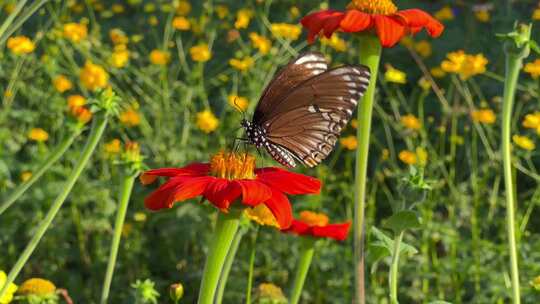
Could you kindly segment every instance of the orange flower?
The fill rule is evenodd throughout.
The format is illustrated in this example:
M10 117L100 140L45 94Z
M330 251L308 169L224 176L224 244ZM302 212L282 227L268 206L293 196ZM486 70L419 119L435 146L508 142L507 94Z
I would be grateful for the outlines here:
M335 31L339 30L352 33L372 31L378 36L383 47L392 47L402 39L406 34L415 34L425 28L431 37L439 37L444 29L444 25L435 19L427 13L419 9L411 9L399 11L391 0L353 0L347 7L347 11L329 10L319 11L308 15L301 20L302 25L308 29L308 41L313 42L316 37L322 33L329 39Z

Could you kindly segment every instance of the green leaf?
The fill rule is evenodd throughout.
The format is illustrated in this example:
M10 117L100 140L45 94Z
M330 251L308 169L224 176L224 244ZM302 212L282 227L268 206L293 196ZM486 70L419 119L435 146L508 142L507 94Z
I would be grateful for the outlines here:
M373 226L370 231L371 239L370 237L371 242L367 245L368 251L368 258L372 260L373 262L377 262L387 257L391 256L393 250L394 244L394 240L387 236L384 232ZM412 255L418 253L417 249L410 245L404 242L401 242L400 251L401 254L405 254Z
M413 229L421 227L421 223L419 218L415 212L406 210L407 211L401 211L396 213L389 218L383 226L387 228L393 230L395 234L399 234L401 232L407 229Z
M427 304L451 304L453 303L441 300L434 300L436 301L432 301Z

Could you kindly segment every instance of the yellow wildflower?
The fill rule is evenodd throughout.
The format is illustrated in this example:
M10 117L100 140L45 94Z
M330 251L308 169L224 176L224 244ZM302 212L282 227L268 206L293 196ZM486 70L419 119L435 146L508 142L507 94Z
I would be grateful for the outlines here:
M248 98L236 95L229 95L228 97L228 101L229 105L243 112L244 111L246 110L249 104Z
M181 17L175 17L172 22L172 26L177 30L184 31L188 31L191 27L190 21L187 18L183 17L179 16Z
M86 103L86 98L80 95L71 95L67 97L67 99L68 107L70 111L74 111L78 108L84 106Z
M111 8L112 12L116 14L120 14L124 12L125 12L125 7L123 5L119 4L113 4Z
M272 34L278 37L286 39L293 40L293 41L298 39L302 32L302 29L300 25L284 23L274 23L272 24L271 25L271 30Z
M66 91L71 89L73 86L72 82L65 76L63 75L57 75L53 80L53 84L55 88L58 92L62 93Z
M139 125L141 120L140 116L137 110L132 107L130 107L121 113L120 112L119 118L120 122L129 127L133 127Z
M245 216L249 219L259 224L259 225L277 227L275 228L280 228L279 224L272 213L265 204L259 204L252 208L246 208L244 211Z
M236 29L242 29L247 28L249 24L252 17L253 17L254 13L252 10L248 9L240 9L237 13L237 15L236 20L234 25Z
M357 119L352 119L351 122L351 127L355 129L357 129L358 123Z
M77 43L82 40L86 38L88 32L86 24L82 23L68 23L63 26L63 36L68 39L75 43Z
M516 145L525 150L531 151L535 149L535 143L530 139L526 136L514 135L512 138L513 141Z
M158 65L167 65L170 61L170 54L166 51L159 50L157 49L153 49L149 55L150 62L153 64Z
M8 15L12 13L15 9L15 3L7 3L3 8L6 14Z
M351 150L355 150L357 147L358 143L356 137L352 135L348 136L347 136L340 139L340 144L346 149Z
M240 71L244 72L250 69L253 65L254 61L252 57L246 57L242 59L231 59L229 60L229 64L234 68Z
M223 19L227 16L229 15L229 10L227 6L222 4L221 5L217 5L215 9L218 17L219 19Z
M474 12L475 16L477 20L483 23L488 23L491 17L489 11L484 9L485 10L478 10Z
M535 129L538 135L540 135L540 112L534 112L534 113L526 115L522 123L522 126L529 129Z
M99 65L95 64L90 61L86 61L85 66L81 70L79 76L81 82L84 87L90 90L94 90L106 87L108 82L109 76L105 69Z
M204 110L204 111L197 113L196 118L197 122L196 123L199 129L205 133L210 133L214 131L218 126L219 122L218 118L209 110Z
M470 115L473 121L479 123L487 124L491 124L495 123L496 119L496 116L493 110L489 109L482 109L478 110L473 110Z
M6 291L3 296L0 297L0 304L7 304L11 302L13 298L14 293L17 291L17 285L10 283ZM7 280L7 276L5 272L0 270L0 286L4 286Z
M33 175L31 171L25 171L21 173L20 176L21 181L24 182L28 181L32 176Z
M18 55L27 54L33 52L35 48L35 44L28 37L24 36L17 36L13 37L10 37L7 41L7 47L13 54Z
M29 131L28 135L28 139L39 142L43 142L48 140L49 136L49 135L46 131L41 128L33 128Z
M192 7L189 1L179 1L177 6L176 9L176 13L181 16L185 16L189 14L191 11Z
M412 36L405 36L400 40L400 44L401 44L407 48L413 48L414 46L414 40L410 37Z
M39 278L32 278L23 282L20 286L18 290L18 294L29 295L48 295L54 293L56 290L56 286L50 281L45 279Z
M461 79L465 80L475 75L484 73L486 70L486 66L488 62L487 58L485 58L483 54L470 55L465 53L463 50L461 50L447 54L447 60L444 60L441 64L441 69L446 72L459 74Z
M532 17L532 19L538 21L536 20L540 20L540 8L536 8L533 12Z
M439 11L435 12L433 16L437 19L441 21L445 21L452 20L454 19L454 15L453 11L451 7L447 5L440 9Z
M260 53L264 55L268 53L270 51L271 45L271 41L267 38L254 32L253 32L249 34L249 37L254 48L257 48Z
M296 6L292 6L291 8L290 6L289 12L291 16L292 20L293 19L297 18L300 14L300 11L298 7Z
M427 164L428 158L428 154L426 150L422 147L417 147L416 150L416 154L418 162L420 166L424 166Z
M528 63L525 65L524 70L526 73L530 74L532 78L537 79L540 75L540 59L536 59L535 61Z
M436 78L441 78L445 76L446 74L446 72L440 67L435 67L430 70L431 75Z
M388 160L388 159L390 155L390 153L389 149L386 148L381 151L381 160L384 161Z
M105 153L109 155L118 154L121 150L121 143L119 139L114 139L104 145L104 149Z
M405 84L406 82L406 73L402 71L395 68L388 64L386 67L386 71L384 75L386 81L401 84Z
M129 42L129 38L127 36L121 29L116 28L109 30L109 36L114 45L124 45L128 43Z
M142 212L136 212L133 217L133 219L137 222L145 222L147 220L147 216L146 213Z
M109 61L112 66L116 68L122 68L127 65L128 61L129 63L130 53L127 49L126 45L119 45L115 46L114 51L111 55L111 57Z
M153 15L148 18L148 24L152 25L150 26L155 26L159 24L159 19L154 15Z
M431 85L430 81L428 81L425 77L421 77L418 82L418 85L425 91L427 91L431 89Z
M404 150L399 153L398 158L403 162L409 165L413 165L417 163L417 156L415 153L408 150Z
M260 303L267 303L280 304L289 303L283 292L281 288L271 283L261 283L258 287L256 293Z
M432 55L432 46L430 42L426 40L422 40L418 42L414 45L415 52L416 51L421 57L426 58Z
M413 130L420 130L422 125L421 124L418 118L411 114L409 114L401 117L401 123L405 128Z
M192 59L193 60L197 62L205 62L211 59L212 55L208 45L204 43L196 45L190 48L190 55Z
M463 50L459 50L455 52L451 52L447 54L447 59L449 60L444 60L441 64L441 68L444 72L453 73L458 73L461 69L466 59L466 55L464 51Z
M535 277L531 282L530 280L530 284L536 291L540 291L540 276Z
M347 42L339 37L338 34L334 33L330 38L326 38L324 35L320 40L322 45L326 45L329 46L335 50L339 52L343 52L346 51L347 47Z

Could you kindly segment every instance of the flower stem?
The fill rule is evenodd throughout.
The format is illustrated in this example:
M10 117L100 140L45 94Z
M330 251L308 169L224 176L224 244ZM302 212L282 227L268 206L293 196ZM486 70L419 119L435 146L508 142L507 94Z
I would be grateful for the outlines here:
M122 186L121 190L118 210L115 222L115 226L107 268L102 289L101 304L107 303L114 270L119 247L124 223L127 210L132 190L134 182L138 174L138 173L129 172L123 179L121 184Z
M246 304L251 304L251 297L253 281L253 275L255 258L257 237L258 237L259 226L256 226L252 241L251 248L249 264L248 281L247 287L246 290Z
M377 79L378 69L382 48L377 38L372 35L362 35L360 38L360 45L359 49L360 59L360 63L369 67L371 72L371 78L370 83L360 103L358 111L358 124L357 135L358 145L356 157L355 190L354 230L355 276L355 296L354 303L361 304L365 303L364 241L365 229L364 211L365 207L366 187L367 167L370 137L371 120Z
M55 217L89 160L106 128L108 117L106 113L99 113L93 121L91 132L84 148L76 165L62 188L62 192L57 196L46 216L39 225L34 235L26 247L9 273L6 281L4 285L0 290L0 298L4 295L7 290L7 288L15 279L35 249Z
M26 181L19 185L4 202L0 205L0 215L8 209L20 196L24 194L26 190L38 180L54 163L56 163L71 145L76 137L80 134L80 129L77 129L74 133L67 137L60 145L56 147L35 172L32 172L32 176Z
M215 304L222 304L223 296L226 285L230 271L238 249L239 245L241 242L242 238L245 233L245 228L240 228L235 235L233 241L226 258L225 263L222 270L215 298Z
M503 104L502 130L501 145L501 150L503 161L503 167L505 183L506 209L506 219L508 238L508 244L509 248L513 304L520 304L520 288L516 239L515 226L515 209L514 194L515 190L512 175L511 144L510 140L511 136L511 125L512 111L516 86L522 62L522 57L510 54L507 54L506 61L506 71Z
M226 257L239 226L239 214L232 210L227 214L218 211L218 216L214 234L210 247L205 266L199 294L198 303L201 304L213 304L214 299L219 279Z
M300 298L307 274L309 270L314 253L315 240L309 237L303 237L301 241L301 251L297 269L290 298L290 304L295 304L299 303Z
M398 298L397 293L399 264L400 248L402 240L404 233L402 230L394 241L394 245L391 265L389 275L390 300L391 304L398 304Z

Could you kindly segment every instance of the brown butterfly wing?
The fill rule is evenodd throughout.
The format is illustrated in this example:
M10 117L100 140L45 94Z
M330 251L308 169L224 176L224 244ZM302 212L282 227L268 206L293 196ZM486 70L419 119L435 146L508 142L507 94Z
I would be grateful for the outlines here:
M271 149L279 147L286 149L293 157L310 167L316 166L330 154L333 149L342 130L351 118L358 101L363 95L368 86L370 77L369 68L362 66L343 66L328 71L304 81L273 106L272 110L265 114L260 124L266 131L267 138L271 144L268 149L271 155L277 153ZM280 162L289 166L294 166L294 162ZM280 158L286 159L288 155L280 153Z
M265 116L264 113L268 113L275 105L276 102L280 100L294 88L301 83L311 78L324 72L328 69L328 64L323 54L316 52L306 52L301 54L290 62L278 72L262 94L259 102L253 116L253 122L257 123Z

